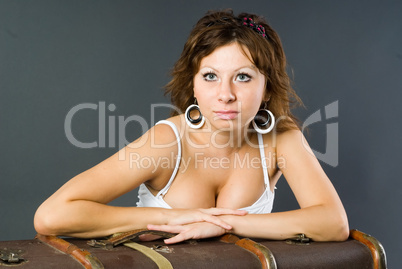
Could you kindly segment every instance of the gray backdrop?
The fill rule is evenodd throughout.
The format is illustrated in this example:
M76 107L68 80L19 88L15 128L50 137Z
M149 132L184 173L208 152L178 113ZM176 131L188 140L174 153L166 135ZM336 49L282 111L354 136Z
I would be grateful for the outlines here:
M339 127L338 136L332 136L329 143L337 143L331 150L339 150L334 162L321 161L323 166L339 193L349 216L350 226L371 234L382 242L387 252L390 268L402 268L397 252L400 248L397 233L402 226L400 206L401 198L400 162L402 145L400 140L402 132L400 100L402 96L402 1L260 1L88 1L26 1L0 0L0 180L0 240L30 239L35 235L32 223L34 213L39 204L70 178L96 164L118 150L118 144L109 143L109 127L115 136L124 135L131 141L143 133L138 122L129 122L124 130L118 130L118 117L140 116L151 126L151 104L168 102L168 98L164 97L162 87L169 79L168 73L180 53L188 33L199 17L209 9L232 7L236 12L247 11L264 15L281 36L290 65L294 73L294 85L307 108L295 111L304 122L312 115L321 115L321 120L310 125L309 141L314 151L326 153L327 127ZM71 109L80 104L98 105L97 110L83 109L72 118L73 135L81 142L99 142L97 148L85 149L77 147L67 139L64 127L66 117ZM291 209L297 206L285 180L281 179L276 194L275 211ZM106 131L99 140L98 121L101 104L105 104ZM137 200L135 191L116 200L114 204L130 206ZM330 118L324 114L325 106L335 104L335 117ZM157 119L167 116L167 109L157 109ZM117 121L115 130L109 119ZM113 111L108 110L110 104L115 106Z

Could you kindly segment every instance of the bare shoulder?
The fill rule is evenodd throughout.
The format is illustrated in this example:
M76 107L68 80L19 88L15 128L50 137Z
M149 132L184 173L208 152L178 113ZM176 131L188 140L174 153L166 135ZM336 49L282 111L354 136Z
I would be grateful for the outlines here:
M312 152L303 133L298 129L292 129L278 134L277 133L275 138L276 140L276 144L279 152L280 151L285 150L285 151L293 149L296 150L305 150L309 153L313 153Z
M313 166L318 168L319 166L318 162L306 139L301 131L296 129L292 129L276 135L276 150L278 158L286 165L283 165L282 170L286 167L297 167L300 165L311 168Z
M147 181L147 185L152 189L158 190L165 186L173 171L175 166L178 154L180 154L179 149L181 142L182 132L179 117L173 117L160 122L151 128L144 134L145 146L146 150L142 151L145 154L138 159L138 167L149 166L152 168L152 176ZM134 154L138 154L137 150ZM133 144L137 143L135 140Z
M163 158L172 157L172 154L174 154L174 158L178 152L179 145L181 140L182 132L179 125L176 117L173 117L166 120L162 121L155 125L146 132L141 139L143 139L146 153L154 158ZM134 141L133 144L134 145L138 143L138 141Z
M281 142L285 140L291 140L297 138L295 139L300 139L303 135L301 131L297 129L291 129L284 132L278 133L276 135L277 139L281 141Z
M173 144L177 144L177 137L175 131L176 129L180 135L180 129L179 129L176 121L175 118L171 118L166 120L162 121L151 128L148 132L149 138L151 143L158 148L167 148L173 146Z

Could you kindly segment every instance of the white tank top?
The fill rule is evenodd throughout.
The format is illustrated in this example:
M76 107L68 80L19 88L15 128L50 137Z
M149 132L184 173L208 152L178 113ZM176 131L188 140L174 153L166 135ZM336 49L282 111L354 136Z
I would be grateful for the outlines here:
M141 184L139 188L138 194L139 202L137 202L137 207L158 207L170 209L172 207L164 201L163 197L168 191L175 178L177 173L179 169L181 158L181 143L179 133L177 128L175 124L167 120L163 120L156 123L156 124L166 124L170 126L175 134L177 140L178 150L178 154L177 159L174 170L168 182L165 187L161 190L154 196L148 189L145 184ZM248 213L253 214L257 214L270 213L272 210L274 198L274 192L271 191L270 186L265 155L263 143L263 139L261 134L257 133L263 172L265 185L265 189L263 193L258 200L251 205L240 209L248 211Z

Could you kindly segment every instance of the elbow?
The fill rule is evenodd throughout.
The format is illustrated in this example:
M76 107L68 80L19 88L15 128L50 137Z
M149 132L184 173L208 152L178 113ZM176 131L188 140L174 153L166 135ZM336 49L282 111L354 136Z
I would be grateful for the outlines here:
M42 204L37 210L34 217L34 227L37 233L44 235L60 235L59 229L59 225L57 221L57 217L53 214L47 211L45 207Z
M350 233L348 220L346 212L343 209L342 213L340 213L334 221L334 230L333 237L334 235L333 241L346 241L349 237L349 233Z
M333 230L332 237L330 241L346 241L349 237L349 226L347 221L343 221L339 223L335 226Z
M39 207L35 214L34 219L34 227L37 233L39 234L46 235L50 235L52 234L50 230L51 230L49 226L49 221L46 217L46 214L43 213L43 209L42 211Z
M311 233L311 238L315 241L346 241L349 237L349 226L347 217L345 212L342 214L333 214L327 217L325 221L319 225L318 229Z
M322 239L321 237L319 241L344 241L348 239L349 237L349 227L348 220L346 214L342 214L332 219L331 223L329 223L328 227L323 230Z
M38 234L46 235L50 235L49 231L46 226L46 223L42 217L38 215L38 213L37 211L34 217L34 228Z

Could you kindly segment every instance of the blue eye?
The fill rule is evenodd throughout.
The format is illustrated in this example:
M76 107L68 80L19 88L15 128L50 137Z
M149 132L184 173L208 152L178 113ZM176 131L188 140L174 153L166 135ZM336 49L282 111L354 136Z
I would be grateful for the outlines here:
M243 73L237 75L237 80L243 82L247 82L251 80L251 76L247 74Z
M216 75L213 73L207 73L203 75L204 80L209 81L216 81L217 79Z
M204 78L204 80L209 81L215 81L216 79L216 75L213 73L207 73L201 76L205 77Z

